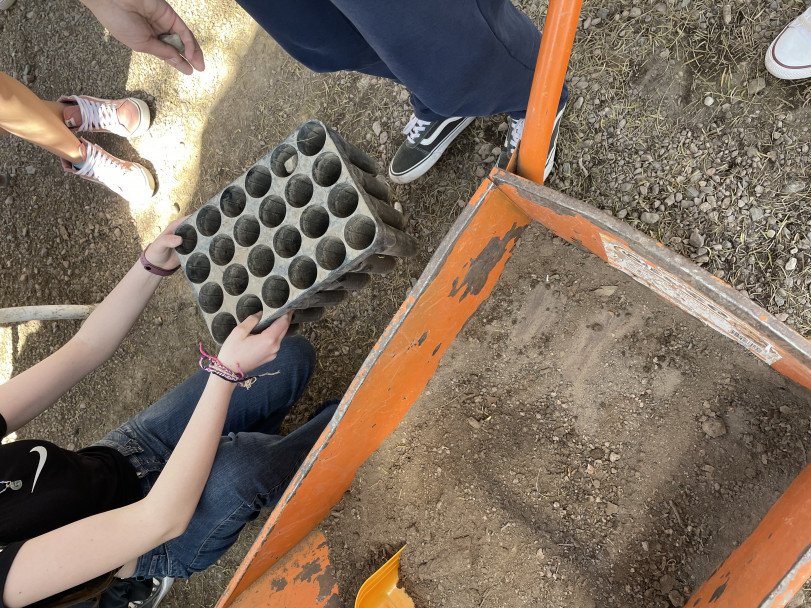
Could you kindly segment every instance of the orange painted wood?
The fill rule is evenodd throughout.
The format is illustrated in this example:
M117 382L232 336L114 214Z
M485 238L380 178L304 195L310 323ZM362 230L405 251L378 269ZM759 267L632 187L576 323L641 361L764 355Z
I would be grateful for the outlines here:
M469 318L492 291L519 236L531 220L489 182L484 182L438 249L422 276L373 349L346 393L336 414L281 499L217 605L221 608L229 605L321 521L349 487L357 469L395 428L433 375L442 356Z
M542 184L551 134L562 88L570 57L581 6L583 0L550 0L534 77L522 139L518 152L517 163L517 173L531 181Z
M324 535L319 532L313 532L306 537L271 568L260 577L235 600L231 607L239 608L341 608L342 604L338 592L338 587L329 558L328 547Z
M751 535L719 566L710 578L697 590L686 604L687 608L775 608L784 606L802 586L811 573L811 466L805 468L767 514Z

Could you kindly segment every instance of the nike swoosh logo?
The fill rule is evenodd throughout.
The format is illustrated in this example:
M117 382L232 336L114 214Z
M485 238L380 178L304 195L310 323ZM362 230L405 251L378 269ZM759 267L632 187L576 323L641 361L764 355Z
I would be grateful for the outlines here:
M31 493L33 493L36 484L39 476L42 470L44 465L47 458L47 451L45 447L41 446L38 446L31 449L30 452L36 452L39 456L39 463L33 481Z

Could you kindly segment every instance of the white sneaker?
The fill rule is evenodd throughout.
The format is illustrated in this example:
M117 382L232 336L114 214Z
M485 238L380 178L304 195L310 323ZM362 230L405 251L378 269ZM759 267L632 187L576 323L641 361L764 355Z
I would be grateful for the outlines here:
M141 201L149 198L154 194L155 188L154 178L148 170L140 164L119 159L99 147L88 142L84 139L80 139L84 163L80 168L76 168L73 164L62 158L62 166L65 171L94 182L102 184L117 194L130 201Z
M765 58L765 67L771 74L780 79L793 80L811 77L811 6L806 11L789 23L770 45Z
M67 127L75 132L104 132L111 133L127 138L139 136L149 130L151 117L148 105L140 99L132 98L110 100L81 95L62 96L58 99L59 103L66 104L63 114L63 119Z

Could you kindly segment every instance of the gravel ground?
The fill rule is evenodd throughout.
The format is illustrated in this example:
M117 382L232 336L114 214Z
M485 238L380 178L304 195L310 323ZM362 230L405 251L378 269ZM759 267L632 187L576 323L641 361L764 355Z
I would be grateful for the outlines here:
M808 85L776 81L766 74L761 60L772 37L806 6L798 2L712 4L706 0L650 2L585 1L570 68L571 101L561 127L557 169L547 184L596 205L646 232L737 287L805 336L809 334L807 250L811 247L810 218L805 208L809 170ZM384 163L393 156L410 113L404 88L356 74L314 75L287 58L232 2L179 0L173 4L197 34L207 59L207 71L187 79L149 57L135 55L112 39L75 0L21 1L0 14L0 69L27 82L40 97L51 100L64 93L143 97L155 115L151 133L129 143L107 135L92 138L114 154L144 163L156 173L160 190L147 206L131 206L101 188L64 175L54 157L12 137L0 140L0 171L12 175L11 186L0 187L0 229L5 257L0 265L0 306L96 302L108 292L145 245L172 218L195 209L310 117L320 118ZM426 178L393 190L408 216L408 230L420 239L424 250L305 330L319 351L319 372L289 424L295 427L322 398L341 394L465 202L491 167L503 139L505 116L477 119ZM82 447L156 398L195 368L194 346L207 332L186 284L177 278L167 281L114 359L19 435L43 437L67 447ZM673 519L670 500L685 519L684 503L709 510L713 501L672 490L669 479L655 485L656 497L633 507L662 525L654 541L637 534L657 555L633 577L585 579L583 585L609 585L598 605L648 605L647 589L659 600L703 580L709 564L674 574L666 558L682 532L664 519ZM796 471L800 463L780 464L804 436L808 418L791 388L788 404L771 395L740 409L753 429L735 431L756 476L774 477L764 500L749 498L758 514ZM0 366L5 377L25 369L66 341L79 326L73 321L0 328ZM206 574L177 585L166 603L171 606L212 606L259 527L250 526L240 543ZM744 476L731 463L713 464L684 442L675 484L709 466L724 505L756 492L761 479ZM597 448L629 458L645 450L630 436L617 448L586 428L587 439L572 437L567 449L576 466L593 465ZM712 382L709 358L701 358L676 324L663 341L674 340L692 378ZM523 533L531 545L570 544L571 518L554 519ZM698 424L723 415L730 396L708 401L713 417L689 399L672 407ZM415 484L445 441L437 437L409 453L418 465L404 485ZM495 380L480 387L470 371L455 380L461 394L476 393L487 401L509 385ZM707 535L724 528L724 512L684 533L689 546L701 547ZM526 413L555 417L556 401L524 399ZM616 553L574 553L569 564L614 563ZM575 539L579 546L602 542L617 517ZM551 606L587 605L562 593L530 596ZM522 346L528 357L552 357L544 337ZM626 390L605 406L633 413L635 397ZM746 533L737 529L725 542L700 555L712 561ZM516 415L500 421L508 437L520 435L526 424ZM730 372L730 394L754 392L739 374ZM610 484L620 492L631 493L637 482L632 473ZM573 393L564 401L572 411L590 406L587 396ZM543 2L522 2L522 8L540 25ZM533 468L566 466L545 451ZM465 465L442 465L445 476L461 480ZM493 562L493 577L512 570L518 562ZM538 428L539 446L564 435ZM732 345L722 342L707 348L721 358ZM361 551L348 526L342 541ZM471 411L452 412L468 427ZM604 498L624 512L612 489ZM659 577L678 577L680 586L663 584ZM631 340L624 357L641 347ZM656 370L654 360L636 379ZM611 275L595 284L619 284ZM378 565L385 548L368 560ZM554 327L539 333L554 338ZM688 437L702 437L694 426Z

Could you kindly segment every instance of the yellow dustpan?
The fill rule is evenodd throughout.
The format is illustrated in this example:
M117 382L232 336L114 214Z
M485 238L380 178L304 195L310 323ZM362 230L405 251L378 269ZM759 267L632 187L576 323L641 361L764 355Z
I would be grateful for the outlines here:
M400 556L405 546L364 582L356 597L355 608L414 608L414 603L404 590L397 587Z

